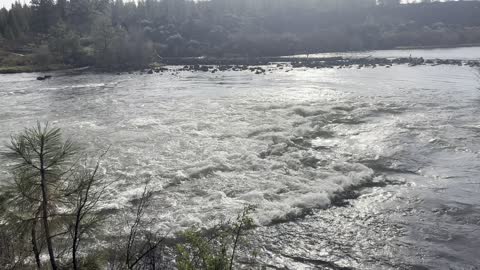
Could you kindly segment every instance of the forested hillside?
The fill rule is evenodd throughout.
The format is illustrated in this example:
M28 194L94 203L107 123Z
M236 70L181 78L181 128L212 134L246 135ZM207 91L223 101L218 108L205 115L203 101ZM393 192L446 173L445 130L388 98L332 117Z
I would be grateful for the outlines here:
M161 57L216 56L220 57L247 56L265 56L334 51L386 49L401 46L447 46L480 42L480 2L474 1L448 2L444 3L400 4L397 0L376 2L371 0L358 1L282 0L220 0L202 1L174 0L150 0L134 2L99 0L33 0L30 5L15 4L9 9L0 9L0 67L17 66L48 66L54 64L77 66L93 65L102 68L114 69L137 68L153 62L161 62Z

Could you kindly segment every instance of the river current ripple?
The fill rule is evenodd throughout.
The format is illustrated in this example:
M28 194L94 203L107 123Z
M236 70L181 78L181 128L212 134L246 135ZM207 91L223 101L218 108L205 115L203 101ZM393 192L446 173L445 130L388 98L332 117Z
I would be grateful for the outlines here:
M125 74L121 75L58 72L48 81L35 81L36 74L0 75L0 142L6 145L11 135L41 120L62 128L92 153L111 146L103 166L106 176L121 179L110 191L105 208L120 209L142 191L142 183L148 180L155 192L153 217L161 230L177 231L194 226L210 226L221 220L231 218L247 204L256 204L254 219L259 225L252 240L258 247L259 261L273 268L284 269L339 269L343 267L355 269L478 269L480 241L480 117L480 95L478 73L473 68L453 66L429 66L364 69L276 69L273 65L267 75L256 75L247 71L210 73L176 72L160 75ZM8 161L0 166L0 179L7 177Z

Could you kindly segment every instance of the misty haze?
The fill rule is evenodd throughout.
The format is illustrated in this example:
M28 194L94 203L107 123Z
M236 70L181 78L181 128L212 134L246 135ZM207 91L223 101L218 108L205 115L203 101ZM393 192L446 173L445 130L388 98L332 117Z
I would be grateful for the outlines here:
M157 0L133 1L111 0L33 0L29 2L0 2L0 52L0 270L128 270L339 269L472 270L480 268L480 1L318 0Z

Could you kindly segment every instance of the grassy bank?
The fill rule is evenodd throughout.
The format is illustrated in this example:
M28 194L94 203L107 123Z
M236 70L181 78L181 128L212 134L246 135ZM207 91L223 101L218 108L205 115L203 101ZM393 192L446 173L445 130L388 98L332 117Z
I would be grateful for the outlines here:
M0 74L10 74L21 73L42 72L60 70L62 70L71 68L73 67L61 64L53 64L55 65L50 65L45 67L29 65L25 66L6 66L0 67Z
M37 54L31 53L24 54L16 53L0 49L0 74L24 73L25 72L38 72L58 70L67 69L72 67L64 64L58 63L50 63L49 59L42 59L42 56ZM42 62L46 63L48 64L37 64Z

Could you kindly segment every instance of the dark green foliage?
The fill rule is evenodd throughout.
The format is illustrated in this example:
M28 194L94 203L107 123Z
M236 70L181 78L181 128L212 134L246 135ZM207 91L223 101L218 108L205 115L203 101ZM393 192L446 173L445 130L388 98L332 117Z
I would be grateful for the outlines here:
M50 128L48 124L42 125L38 123L35 128L26 129L18 135L13 137L8 149L3 155L15 164L11 167L11 181L2 186L1 194L0 227L10 235L16 235L13 240L0 235L0 246L4 243L11 243L12 249L8 249L0 256L5 262L0 264L0 268L9 267L15 264L28 262L23 260L27 257L34 258L39 270L42 265L41 256L46 248L50 261L50 268L54 270L59 268L57 251L67 243L66 247L71 247L73 269L79 269L80 262L78 252L83 240L87 234L93 233L96 226L100 224L101 218L96 213L96 206L104 194L107 183L97 176L99 161L92 165L88 160L83 164L79 164L77 149L71 141L63 139L59 128Z
M376 0L325 0L321 1L303 0L222 0L200 1L178 0L113 1L97 0L54 1L50 0L32 0L30 6L15 4L9 9L0 9L0 46L12 50L33 50L32 44L48 44L48 51L43 48L38 50L35 65L47 65L51 62L76 66L93 65L106 69L127 69L147 67L150 62L161 62L160 57L178 57L207 55L220 56L268 56L318 52L393 48L397 46L417 46L450 45L480 42L480 3L471 1L449 2L438 2L424 1L420 4L400 5L398 0L382 0L375 5Z
M245 208L235 221L221 224L208 231L194 230L188 230L181 235L186 243L177 245L177 266L179 270L195 270L199 269L210 270L230 270L234 268L236 261L236 256L240 248L244 248L248 246L244 239L246 232L254 226L253 220L249 215L254 208L250 206Z
M99 260L99 258L98 254L92 255L94 254L87 256L82 262L80 268L80 269L93 270L100 270L104 269L103 265L105 264L103 262Z
M30 8L26 6L19 3L14 3L9 11L4 8L0 9L0 35L7 39L11 40L21 38L24 34L28 32L30 28L29 24L30 12Z
M98 67L118 69L139 68L145 67L149 63L152 61L154 53L153 44L152 42L147 40L142 32L143 31L127 31L127 29L119 25L114 26L109 19L102 16L97 16L92 29L93 47L95 63Z
M14 269L21 269L23 265L22 261L30 255L30 248L27 244L28 240L20 230L15 230L14 226L0 225L0 268L5 270Z
M420 4L401 5L398 0L382 0L376 5L376 0L324 0L320 1L306 0L224 0L199 1L179 0L112 1L100 0L77 0L73 1L33 0L30 6L15 4L9 9L0 9L0 47L11 50L37 50L35 65L46 66L51 63L79 66L92 65L105 69L134 69L147 67L150 62L161 62L161 57L179 57L208 55L217 56L272 56L331 51L383 49L405 46L453 45L480 42L480 3L471 1L449 2L438 2L424 1ZM38 47L47 43L48 49Z
M52 54L48 47L48 45L44 44L34 49L32 62L37 66L43 67L46 68L52 63L53 63L54 59Z
M5 203L8 207L7 217L15 223L24 225L25 229L22 233L30 231L33 252L38 266L40 268L41 238L44 238L48 251L51 268L57 270L57 264L53 241L56 233L57 223L62 216L56 212L61 205L69 186L64 175L71 174L68 168L75 150L71 141L62 141L60 129L51 129L47 124L42 126L39 122L35 128L25 129L23 133L13 137L7 151L5 157L16 163L12 170L13 180L10 185L6 187L10 196ZM39 237L40 233L44 237Z
M62 21L61 21L51 28L50 29L49 34L48 47L51 53L59 59L62 63L69 64L73 64L80 60L81 56L81 51L79 35L78 35L72 30Z
M50 27L56 24L58 17L56 10L55 4L53 0L31 0L31 13L32 13L30 21L32 29L33 30L39 33L47 33Z

